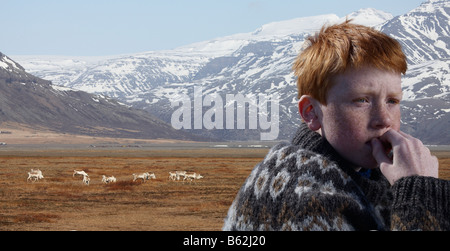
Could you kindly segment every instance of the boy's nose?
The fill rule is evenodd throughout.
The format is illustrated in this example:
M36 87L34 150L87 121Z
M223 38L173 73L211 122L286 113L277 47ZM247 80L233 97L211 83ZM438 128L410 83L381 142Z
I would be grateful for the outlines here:
M385 105L380 105L378 106L373 108L371 112L371 126L376 129L382 129L391 127L392 123L392 120L391 115Z

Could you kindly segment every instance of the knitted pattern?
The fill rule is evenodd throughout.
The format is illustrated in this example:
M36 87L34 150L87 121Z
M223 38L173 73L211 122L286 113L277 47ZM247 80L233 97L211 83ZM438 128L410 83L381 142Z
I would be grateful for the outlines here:
M272 148L263 161L256 166L248 177L228 211L223 230L244 230L249 231L264 230L367 230L450 230L450 181L446 181L427 177L408 177L400 180L391 186L378 170L373 170L369 178L359 174L352 165L338 155L325 139L302 124L292 143L282 143Z

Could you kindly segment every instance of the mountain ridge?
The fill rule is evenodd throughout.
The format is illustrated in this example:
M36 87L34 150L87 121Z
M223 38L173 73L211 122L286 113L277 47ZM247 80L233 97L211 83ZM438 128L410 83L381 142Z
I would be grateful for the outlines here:
M301 18L271 23L262 26L254 32L237 34L184 46L168 51L147 52L108 58L110 59L92 64L73 73L55 70L50 67L32 72L61 85L94 93L110 96L134 107L144 109L169 123L174 109L170 103L182 93L193 97L194 86L202 86L205 93L216 93L221 95L241 93L247 95L262 93L269 95L280 93L280 132L279 139L289 139L295 131L300 120L297 112L295 78L291 72L292 63L300 50L306 37L319 29L319 24L341 22L348 18L353 18L354 22L369 22L375 27L400 41L409 60L409 70L403 78L403 89L405 93L405 101L402 105L403 114L402 125L407 132L429 144L450 144L450 136L437 134L433 131L448 131L448 110L450 106L450 84L448 79L449 55L447 47L450 42L450 36L444 31L436 36L432 31L439 32L448 28L450 7L448 1L428 1L407 13L394 17L384 12L371 9L360 10L341 18L333 14ZM254 140L259 134L259 130L197 130L197 133L214 136L226 140L249 139ZM309 22L306 26L299 25L297 32L292 32L292 23L300 23ZM26 67L38 69L40 64L27 60ZM421 18L419 23L409 17ZM432 128L426 125L434 119ZM430 105L425 105L424 100L430 100ZM421 49L410 50L416 47Z

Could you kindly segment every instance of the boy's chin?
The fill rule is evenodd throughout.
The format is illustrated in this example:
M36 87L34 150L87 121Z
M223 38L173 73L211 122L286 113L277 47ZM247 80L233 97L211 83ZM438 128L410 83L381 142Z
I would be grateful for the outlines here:
M357 169L361 168L366 169L374 169L378 168L379 165L378 164L372 155L367 154L365 158L361 158L349 160L357 167Z
M360 159L360 164L358 165L362 168L367 169L375 169L379 167L379 165L375 159L372 153L372 147L370 143L371 142L367 143L366 143L365 147L362 149L361 154L362 159Z
M354 164L356 169L364 168L365 169L374 169L378 168L378 164L372 154L372 149L370 145L365 145L365 146L359 149L354 149L353 153L348 151L340 155L345 158L350 162Z
M372 156L369 161L369 159L364 161L361 161L363 162L359 165L361 168L368 169L374 169L378 168L378 164L374 158Z

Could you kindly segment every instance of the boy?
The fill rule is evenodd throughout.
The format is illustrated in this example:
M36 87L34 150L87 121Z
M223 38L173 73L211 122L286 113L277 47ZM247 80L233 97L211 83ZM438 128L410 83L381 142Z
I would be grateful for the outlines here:
M303 121L291 144L283 143L272 148L264 160L256 166L242 187L230 208L222 230L450 230L450 181L438 179L438 161L420 141L400 131L400 102L402 98L401 77L407 70L406 58L398 42L384 34L373 29L346 21L341 24L325 27L316 35L307 40L306 47L297 58L293 68L298 80L299 100L299 111Z

